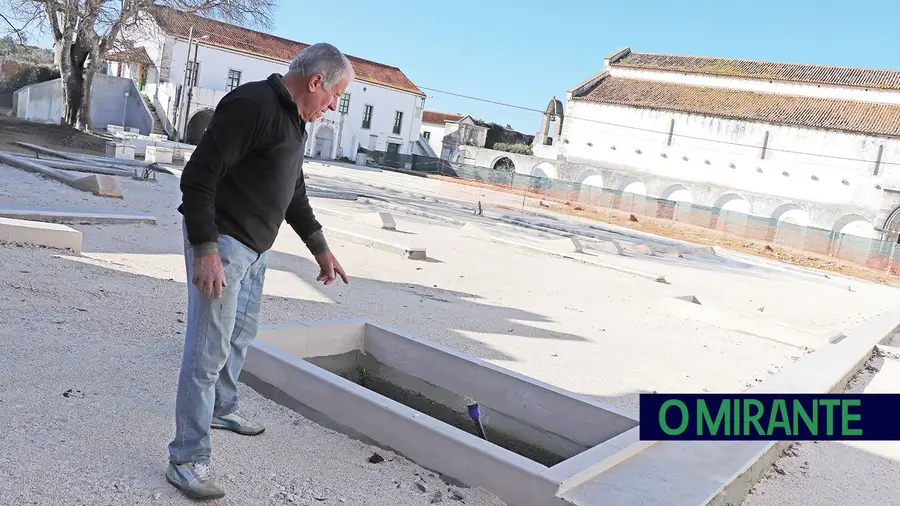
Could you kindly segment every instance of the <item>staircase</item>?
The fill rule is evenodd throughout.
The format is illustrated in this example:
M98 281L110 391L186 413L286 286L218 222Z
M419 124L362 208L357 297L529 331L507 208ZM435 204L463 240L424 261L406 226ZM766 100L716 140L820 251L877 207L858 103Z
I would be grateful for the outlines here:
M151 133L157 134L168 135L163 128L163 124L158 115L158 113L150 98L142 92L141 94L142 98L145 104L151 113L151 117L153 125Z

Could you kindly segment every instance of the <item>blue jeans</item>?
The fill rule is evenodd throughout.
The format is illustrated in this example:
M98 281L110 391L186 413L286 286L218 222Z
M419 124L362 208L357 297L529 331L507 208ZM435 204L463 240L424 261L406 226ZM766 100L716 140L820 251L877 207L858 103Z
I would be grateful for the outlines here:
M176 463L211 460L210 424L213 416L222 416L236 411L238 407L237 380L244 362L247 347L257 335L266 265L266 253L258 254L232 237L220 234L217 243L226 278L226 285L219 299L208 296L192 283L194 256L182 221L188 293L187 326L176 400L176 433L168 448L170 461Z

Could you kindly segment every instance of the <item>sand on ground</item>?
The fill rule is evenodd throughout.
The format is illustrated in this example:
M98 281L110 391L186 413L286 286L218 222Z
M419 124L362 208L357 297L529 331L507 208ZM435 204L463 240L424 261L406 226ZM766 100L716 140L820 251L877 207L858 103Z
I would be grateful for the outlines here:
M262 320L264 324L356 317L371 319L635 413L640 391L742 391L824 343L829 332L855 324L895 304L897 289L865 282L786 273L767 265L699 259L602 256L603 261L666 274L668 285L605 268L460 235L457 224L397 213L399 233L370 229L371 234L427 243L430 260L420 261L331 238L332 247L352 278L350 285L321 286L315 282L317 267L300 240L286 226L269 256ZM157 216L157 225L71 225L85 234L82 255L11 245L0 246L0 343L0 384L13 386L0 392L0 423L9 428L0 437L0 503L61 504L189 504L163 478L167 444L172 435L174 395L183 339L186 291L181 243L178 178L164 175L154 182L121 179L125 199L100 198L16 169L0 166L0 204L143 211ZM458 489L411 462L319 426L241 385L243 409L269 426L265 435L254 439L216 431L213 436L214 459L229 495L219 504L276 504L287 503L401 505L429 504L436 492L458 491L473 505L503 504L481 489ZM815 338L793 342L707 323L701 316L748 313L808 330ZM372 211L367 203L313 199L325 227L360 230L360 224L339 214ZM662 311L676 297L691 294L704 302L697 318ZM426 194L421 178L383 174L382 183L411 194ZM486 223L491 231L540 245L546 238L525 229L512 230ZM310 182L340 184L341 168L312 168ZM378 465L366 462L374 451L390 458ZM432 202L435 213L452 203ZM415 484L424 478L425 493Z

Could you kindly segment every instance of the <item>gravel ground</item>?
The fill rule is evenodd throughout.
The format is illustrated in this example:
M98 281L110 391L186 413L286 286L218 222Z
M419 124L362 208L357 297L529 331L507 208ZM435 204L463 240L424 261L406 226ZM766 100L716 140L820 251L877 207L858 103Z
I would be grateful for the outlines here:
M801 348L659 312L659 302L692 293L717 311L765 307L766 314L826 331L861 320L891 305L889 288L858 284L852 292L832 284L769 276L762 269L712 269L691 261L666 263L671 286L624 274L456 235L452 224L394 216L410 238L427 240L431 261L414 262L397 255L331 239L332 247L352 278L350 286L315 284L316 266L300 241L289 231L280 235L271 255L263 311L264 324L357 316L377 320L556 385L636 412L639 391L739 391L803 355ZM122 179L124 200L99 198L31 174L0 165L0 203L153 212L158 225L72 226L85 233L83 255L12 246L0 246L0 342L0 384L15 386L0 393L0 422L11 429L0 435L0 504L188 504L164 479L165 447L172 435L174 394L184 328L185 286L176 178L162 175L156 183ZM401 505L429 504L436 492L462 494L469 505L503 504L484 490L451 488L415 464L319 426L242 386L244 408L270 427L259 439L214 432L214 459L229 495L220 504L276 504L287 503ZM342 218L319 213L328 226L347 225ZM646 270L660 265L660 260L633 258ZM416 192L419 178L405 177L405 191ZM390 458L378 465L366 462L374 451ZM316 200L313 206L331 206L335 201Z

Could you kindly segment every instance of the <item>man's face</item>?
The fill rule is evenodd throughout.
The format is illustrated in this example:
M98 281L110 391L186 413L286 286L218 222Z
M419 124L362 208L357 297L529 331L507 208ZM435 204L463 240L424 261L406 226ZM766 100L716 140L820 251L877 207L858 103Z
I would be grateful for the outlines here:
M324 81L322 75L316 74L309 80L309 92L306 96L305 103L298 103L298 113L303 120L307 122L315 121L323 115L329 110L336 110L339 98L344 92L348 86L349 82L348 76L344 75L341 80L331 86L331 89L326 90L323 86Z

